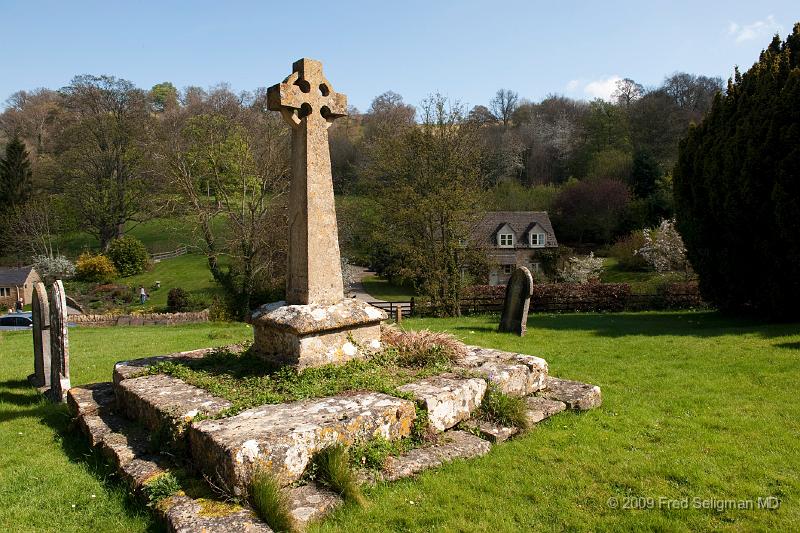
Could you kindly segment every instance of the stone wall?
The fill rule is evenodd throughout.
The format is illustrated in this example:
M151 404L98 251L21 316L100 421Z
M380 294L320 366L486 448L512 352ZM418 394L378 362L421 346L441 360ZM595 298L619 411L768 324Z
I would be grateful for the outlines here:
M207 309L199 312L169 313L148 313L132 315L118 315L106 314L84 315L70 315L69 321L79 326L93 327L102 326L130 326L153 325L167 325L197 323L209 321L209 312Z

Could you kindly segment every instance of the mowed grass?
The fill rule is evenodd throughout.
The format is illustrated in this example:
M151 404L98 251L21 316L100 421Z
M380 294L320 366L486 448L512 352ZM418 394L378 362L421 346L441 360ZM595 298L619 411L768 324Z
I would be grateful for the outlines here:
M583 414L564 413L536 427L527 435L495 447L482 459L455 462L413 479L366 490L366 507L345 506L311 531L618 531L799 530L800 414L796 391L800 376L800 324L771 325L725 318L710 312L533 315L525 338L494 332L498 317L469 317L458 319L413 319L404 321L405 327L449 331L470 343L539 355L548 359L552 375L595 383L603 387L603 407ZM40 403L24 381L32 366L28 333L4 333L0 338L3 365L0 369L0 529L15 531L50 530L73 531L147 531L154 525L142 508L129 503L122 489L92 460L82 439L67 432L66 409ZM115 360L216 344L227 344L251 336L245 325L221 325L72 330L73 383L108 379ZM695 509L693 500L747 500L770 496L781 498L780 509L725 510ZM640 497L655 509L625 509L609 506L610 497L621 507L628 497ZM657 508L660 499L688 501L688 509Z
M366 292L377 300L381 300L393 302L404 301L409 301L414 295L412 289L408 287L399 285L394 285L387 280L375 275L369 275L362 278L362 284Z
M118 279L116 283L127 285L136 289L141 285L144 286L150 296L145 306L165 307L167 303L167 296L170 289L179 288L186 290L189 294L210 302L212 296L221 294L221 288L215 281L207 265L207 260L204 255L196 254L187 254L175 258L163 260L154 264L150 270L138 275ZM137 290L134 304L129 307L134 310L139 307ZM151 290L156 281L160 281L160 290Z
M28 532L57 531L67 532L148 531L159 529L148 510L130 498L112 470L96 454L92 454L84 438L71 428L66 406L48 404L27 384L26 377L33 369L31 336L29 332L0 332L0 531ZM70 328L71 370L72 385L111 380L112 366L116 361L209 346L225 345L252 338L251 329L242 323L218 324L209 323L170 327Z
M367 490L367 507L345 507L313 531L583 531L800 531L800 404L797 400L797 385L800 381L800 324L768 325L724 318L711 312L535 315L530 318L525 339L495 332L497 317L406 320L406 327L450 331L470 343L544 356L549 362L552 375L599 384L603 390L603 407L583 414L564 413L534 428L529 434L496 447L482 459L456 462L415 479ZM696 509L694 500L752 500L773 495L781 499L780 509L725 510ZM688 509L658 508L660 499L688 502ZM642 505L654 509L622 509L628 498L644 498Z

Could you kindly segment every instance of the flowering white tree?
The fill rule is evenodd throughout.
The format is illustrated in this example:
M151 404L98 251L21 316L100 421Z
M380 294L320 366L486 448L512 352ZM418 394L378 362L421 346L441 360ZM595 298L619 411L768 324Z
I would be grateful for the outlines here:
M560 273L560 276L563 281L569 283L586 283L599 277L603 269L603 262L602 258L595 258L592 251L587 257L573 257L569 258Z
M50 256L46 255L34 255L32 258L34 268L43 280L47 278L58 279L68 279L75 275L75 265L63 255Z
M641 255L653 269L659 272L681 271L688 272L689 267L686 257L686 250L681 236L675 227L675 219L669 220L663 219L658 228L643 229L644 245L634 253Z

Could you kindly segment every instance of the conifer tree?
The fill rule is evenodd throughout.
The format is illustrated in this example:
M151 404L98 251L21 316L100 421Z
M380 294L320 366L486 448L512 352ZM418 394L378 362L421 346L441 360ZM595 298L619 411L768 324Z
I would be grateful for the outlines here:
M32 172L28 153L23 142L16 135L6 147L4 158L0 160L0 210L10 210L27 202L31 195L32 185L31 180Z
M692 128L680 145L680 154L674 173L674 189L678 227L684 239L688 257L699 276L702 295L723 310L786 319L800 317L800 26L798 22L784 43L776 36L751 69L742 75L737 70L724 95L718 94L709 113L701 124Z

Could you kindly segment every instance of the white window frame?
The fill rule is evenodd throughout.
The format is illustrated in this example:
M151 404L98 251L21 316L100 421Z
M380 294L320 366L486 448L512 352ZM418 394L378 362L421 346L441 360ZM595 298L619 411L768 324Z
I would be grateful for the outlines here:
M0 287L0 297L7 297L11 295L11 293L10 288L2 287Z
M536 248L545 247L546 243L546 234L541 232L531 232L529 238L530 246ZM536 238L536 240L533 239Z
M529 262L531 272L536 273L540 273L541 271L541 262L531 262L530 264Z
M502 248L510 248L514 247L514 233L498 233L498 246Z
M502 266L501 264L503 274L507 275L511 275L515 269L515 265L509 264L503 264Z

